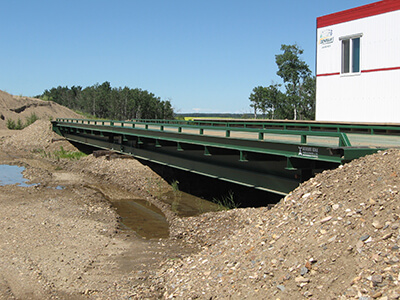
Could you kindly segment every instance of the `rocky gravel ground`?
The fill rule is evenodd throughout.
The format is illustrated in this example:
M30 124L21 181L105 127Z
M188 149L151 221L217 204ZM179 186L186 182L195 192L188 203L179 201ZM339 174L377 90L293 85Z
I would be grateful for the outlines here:
M283 199L273 209L257 208L240 209L227 212L208 214L184 220L185 226L174 232L176 238L203 244L203 251L177 262L167 262L158 276L165 279L165 298L192 299L349 299L398 299L400 295L399 253L400 225L400 196L399 192L400 150L390 150L356 160L335 170L323 172L302 185Z
M0 192L1 210L0 233L0 299L20 298L16 291L23 290L40 299L193 299L400 299L400 194L400 150L389 150L355 160L335 170L326 171L301 185L272 208L249 208L203 214L187 218L178 217L167 204L162 201L161 192L171 188L149 169L134 160L118 158L111 160L89 156L76 162L43 157L43 151L50 152L62 145L67 149L74 149L51 132L49 122L40 122L0 140L2 161L12 161L28 167L26 173L29 178L43 181L49 186L61 178L66 184L70 180L70 193L44 188L33 188L1 187ZM170 238L145 244L119 232L118 216L100 193L88 188L89 184L118 186L120 193L135 194L153 203L163 211L170 225ZM142 261L133 261L141 255ZM17 149L5 153L5 149Z

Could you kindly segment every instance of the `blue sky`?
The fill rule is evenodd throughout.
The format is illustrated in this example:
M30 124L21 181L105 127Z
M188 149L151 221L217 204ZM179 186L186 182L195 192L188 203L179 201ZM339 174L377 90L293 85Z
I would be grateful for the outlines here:
M141 88L153 93L163 100L170 100L176 112L251 112L248 97L255 86L282 82L276 73L275 55L280 53L281 44L297 44L305 50L302 57L309 65L311 70L315 70L316 17L374 2L363 0L339 0L331 1L317 0L136 0L34 0L0 0L0 90L16 95L32 96L40 94L46 89L59 86L88 86L109 81L113 87Z

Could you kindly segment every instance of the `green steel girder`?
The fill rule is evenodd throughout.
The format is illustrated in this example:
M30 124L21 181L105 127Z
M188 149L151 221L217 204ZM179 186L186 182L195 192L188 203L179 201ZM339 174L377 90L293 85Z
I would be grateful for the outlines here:
M190 134L184 133L149 130L138 129L122 127L117 127L77 124L59 124L56 126L78 130L89 129L96 131L100 131L105 135L117 135L134 136L140 138L141 140L146 139L164 141L170 141L196 145L200 145L242 151L263 153L264 154L278 155L288 157L299 157L312 160L316 159L336 163L341 163L348 160L342 155L330 153L330 148L325 146L296 144L284 142L262 141L256 140L228 138L212 136Z
M66 133L64 136L69 140L75 142L104 149L112 149L127 154L131 155L139 159L145 160L206 176L223 180L283 195L287 194L292 190L297 187L300 181L295 175L290 176L277 174L279 167L279 162L272 162L273 169L268 172L259 172L259 170L244 168L238 168L236 162L240 162L238 157L231 160L228 159L222 160L216 158L225 155L204 155L204 151L199 150L184 151L184 153L192 152L190 155L179 155L178 149L167 149L161 152L155 145L145 148L141 148L113 143L105 140L95 139L92 137L87 137L80 135Z
M180 127L176 132L166 131L164 125L158 130L150 129L148 124L142 128L138 128L135 123L123 126L115 126L116 121L88 122L75 122L53 121L53 130L71 141L104 149L110 149L131 155L137 158L150 161L180 169L264 190L283 195L288 193L315 173L323 170L332 168L358 157L376 152L377 148L367 148L343 147L342 144L347 144L346 140L347 136L341 133L329 134L330 137L339 138L339 146L334 148L321 145L307 144L306 138L302 138L299 143L253 139L233 138L227 134L223 137L204 135L203 128L199 128L198 134L183 133ZM292 131L288 134L304 135L304 131ZM312 136L327 136L319 132L313 132ZM102 125L107 122L113 125Z

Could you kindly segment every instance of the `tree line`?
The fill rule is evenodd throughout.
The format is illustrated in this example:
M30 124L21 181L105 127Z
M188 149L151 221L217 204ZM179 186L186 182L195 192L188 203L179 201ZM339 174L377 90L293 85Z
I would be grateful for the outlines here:
M281 84L272 84L266 87L262 86L255 87L250 95L251 106L254 111L254 117L257 118L257 113L260 112L264 118L275 119L311 120L315 118L315 98L316 80L308 66L304 61L300 59L300 55L303 54L303 50L296 45L286 45L282 44L281 49L282 53L275 56L275 61L278 67L277 75L283 79L284 85L284 90Z
M50 100L74 110L90 115L97 118L101 118L118 120L137 119L174 119L174 112L170 100L164 101L154 95L146 90L142 90L138 88L133 89L126 87L112 88L110 82L106 82L83 88L81 86L63 87L59 86L49 90L45 90L43 94L35 96L43 100Z

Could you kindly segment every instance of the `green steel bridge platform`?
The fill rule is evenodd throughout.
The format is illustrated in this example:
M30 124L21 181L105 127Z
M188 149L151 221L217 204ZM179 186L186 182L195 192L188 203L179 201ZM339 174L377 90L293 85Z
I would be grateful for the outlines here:
M358 124L276 121L252 121L248 120L214 121L141 120L129 121L74 119L64 119L60 118L52 122L53 130L60 135L72 142L131 155L135 158L258 189L281 195L285 195L297 187L300 183L325 170L335 168L354 159L386 149L400 147L400 125L388 124Z

